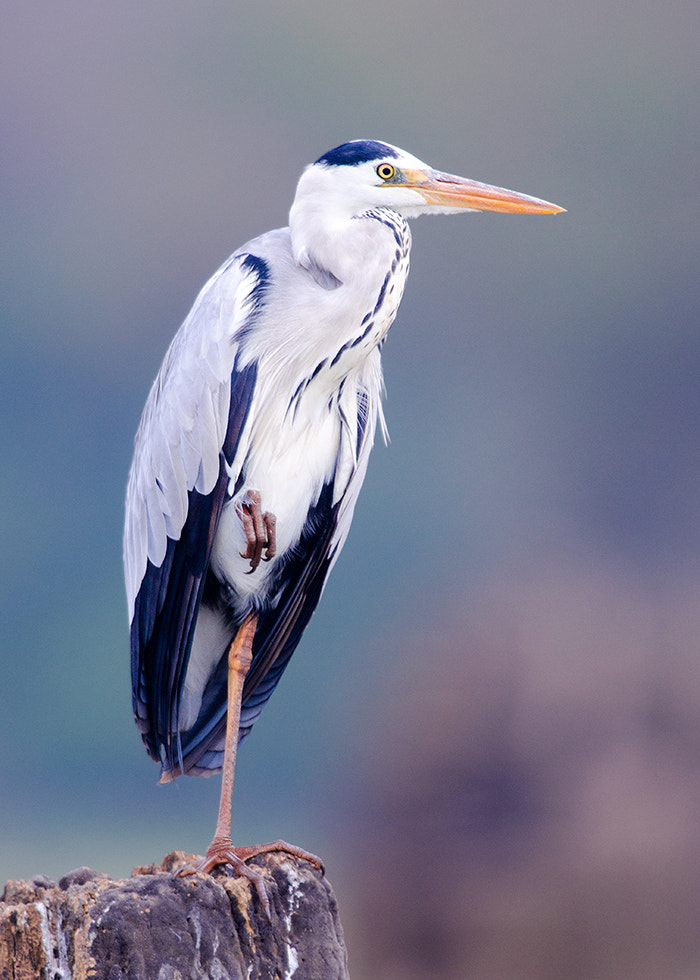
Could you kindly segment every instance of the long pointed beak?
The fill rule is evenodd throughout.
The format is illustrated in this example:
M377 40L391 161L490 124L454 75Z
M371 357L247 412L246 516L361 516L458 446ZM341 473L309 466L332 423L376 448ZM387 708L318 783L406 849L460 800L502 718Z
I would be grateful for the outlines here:
M408 186L420 193L428 203L452 208L509 213L540 214L560 213L566 210L554 204L534 197L491 185L453 175L431 170L427 171L403 171L408 181L402 186Z

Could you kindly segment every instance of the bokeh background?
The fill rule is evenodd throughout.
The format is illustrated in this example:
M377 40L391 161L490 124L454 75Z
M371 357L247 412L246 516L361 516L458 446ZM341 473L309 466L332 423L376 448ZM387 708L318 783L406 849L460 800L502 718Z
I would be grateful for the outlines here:
M700 106L700 6L686 0L556 3L551 0L349 4L163 0L26 0L5 9L0 40L1 429L0 879L62 874L81 864L121 877L177 847L201 852L213 831L219 780L185 780L160 788L132 723L120 550L124 486L140 411L165 349L203 282L233 249L260 231L283 225L302 166L349 138L379 138L398 144L437 167L554 200L569 211L553 219L482 215L423 219L414 225L413 270L385 355L390 446L376 445L350 539L300 649L240 757L235 796L236 834L242 844L283 836L324 855L340 904L356 980L600 978L691 980L700 976L700 274Z

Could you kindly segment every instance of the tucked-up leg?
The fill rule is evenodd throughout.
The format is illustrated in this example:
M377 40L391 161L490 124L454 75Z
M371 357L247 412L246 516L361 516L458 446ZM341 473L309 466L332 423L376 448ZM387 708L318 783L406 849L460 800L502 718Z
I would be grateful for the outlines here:
M228 656L228 705L221 792L218 818L214 836L205 856L198 859L192 864L180 869L179 875L187 875L199 872L208 873L218 865L229 865L239 874L247 878L254 884L267 918L271 919L271 911L262 873L247 866L245 862L256 855L273 851L283 851L305 860L323 871L323 865L318 857L298 847L279 841L250 847L234 847L231 837L231 812L242 695L245 678L252 661L252 646L257 624L257 614L251 614L242 623L229 649Z
M236 511L242 523L246 536L247 546L245 551L241 553L241 557L250 559L251 573L257 568L261 560L268 561L276 555L276 515L270 512L262 511L260 492L253 490L249 490L242 501L236 505ZM263 559L263 551L267 552Z

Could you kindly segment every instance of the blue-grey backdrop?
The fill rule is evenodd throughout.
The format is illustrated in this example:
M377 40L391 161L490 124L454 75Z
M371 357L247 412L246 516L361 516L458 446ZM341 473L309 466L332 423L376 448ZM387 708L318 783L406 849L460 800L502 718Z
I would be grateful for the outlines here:
M213 831L219 780L185 780L160 788L131 719L126 616L120 553L124 485L140 411L167 344L203 282L234 248L261 231L284 224L301 168L337 143L360 136L388 140L441 168L553 200L569 210L555 219L473 215L414 223L413 273L385 351L390 446L377 444L350 538L307 636L240 758L233 810L241 843L283 835L323 854L346 907L359 972L407 979L420 956L398 936L373 947L372 924L352 909L373 906L359 870L387 851L393 820L381 788L421 784L420 772L446 768L439 838L456 844L449 862L476 891L476 867L489 867L486 890L504 877L486 859L492 845L460 821L471 806L488 827L510 813L543 813L576 848L560 851L558 879L576 880L577 862L626 854L645 882L655 877L642 855L656 855L675 894L674 869L695 861L700 752L697 604L700 505L699 58L700 8L691 3L433 2L276 3L29 0L5 12L0 40L2 518L0 820L0 878L59 875L80 864L121 876L177 847L202 851ZM578 754L530 755L524 773L499 780L492 752L507 727L512 746L567 746L567 732L591 763L581 770L582 799L606 801L575 830L555 820L560 800L537 782ZM531 877L507 918L529 928L560 904L557 891ZM650 769L642 746L658 747L659 733L684 733L674 764ZM415 976L464 976L431 952ZM495 702L484 730L450 728ZM487 782L458 776L465 759ZM416 801L399 793L396 811L406 815ZM483 948L472 975L490 977ZM378 908L403 900L389 887ZM448 742L456 746L446 762L433 761ZM523 977L530 969L513 939ZM517 819L505 836L520 839Z

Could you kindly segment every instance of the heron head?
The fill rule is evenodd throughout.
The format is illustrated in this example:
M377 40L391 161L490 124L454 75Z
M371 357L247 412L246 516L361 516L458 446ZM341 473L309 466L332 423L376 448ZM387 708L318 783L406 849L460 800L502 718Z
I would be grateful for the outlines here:
M457 213L463 211L487 211L538 214L563 212L564 208L533 197L435 170L412 155L392 145L378 141L358 140L343 144L323 155L305 171L299 182L295 204L299 201L316 204L320 208L350 217L377 207L390 208L408 218L428 213Z

